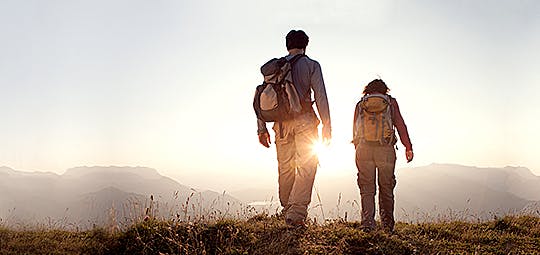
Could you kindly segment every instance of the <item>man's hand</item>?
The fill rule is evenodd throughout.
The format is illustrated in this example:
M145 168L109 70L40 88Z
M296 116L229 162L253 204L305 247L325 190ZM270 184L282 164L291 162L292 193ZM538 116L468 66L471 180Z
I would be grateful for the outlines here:
M271 143L270 136L268 132L263 132L265 133L259 133L258 135L259 143L264 146L264 147L269 148Z
M406 155L407 163L408 163L412 161L414 157L414 154L412 150L408 150L406 151Z
M332 137L331 134L331 128L324 126L323 125L322 132L322 143L327 146L329 145Z

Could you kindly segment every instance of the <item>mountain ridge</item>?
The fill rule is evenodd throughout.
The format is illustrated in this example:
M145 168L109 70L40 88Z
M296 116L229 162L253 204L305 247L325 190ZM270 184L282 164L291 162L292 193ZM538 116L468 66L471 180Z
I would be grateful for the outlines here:
M0 180L0 219L8 219L13 223L39 222L48 219L62 219L69 218L81 225L90 226L108 224L112 208L121 221L129 222L134 218L139 218L148 211L145 208L154 206L153 216L168 217L188 202L194 204L188 208L182 208L185 215L194 215L196 209L202 212L202 207L212 207L216 210L226 211L233 206L239 207L242 202L227 194L223 194L208 190L197 191L176 181L169 177L161 175L157 170L146 167L122 167L108 166L104 167L95 166L70 168L62 175L48 172L27 172L19 171L6 167L0 168L0 174L4 175Z
M104 216L105 208L113 204L118 208L126 202L140 205L137 210L139 216L150 201L150 194L155 204L160 206L164 217L176 212L186 210L185 201L191 203L192 217L196 211L210 214L212 210L230 212L232 203L238 208L249 203L261 205L255 209L271 212L277 212L278 203L257 203L272 200L277 201L277 189L273 187L250 189L234 192L197 191L161 174L156 170L148 167L83 166L71 168L61 175L48 172L23 172L0 166L0 201L4 207L0 212L0 218L10 217L5 212L16 207L16 212L29 218L41 218L51 215L59 217L65 214L66 209L84 205L82 198L95 197L94 209L90 204L82 210L90 211L86 215L103 223L107 222ZM417 219L428 215L435 216L457 211L472 217L476 216L483 219L497 215L520 212L537 213L540 205L540 177L535 175L528 168L508 166L499 168L467 166L456 164L433 163L425 166L402 168L396 170L397 185L394 193L396 198L396 219L401 220ZM342 217L345 213L350 221L359 219L359 195L355 172L351 171L350 176L330 177L317 180L310 208L310 216L330 218ZM242 202L234 196L242 197ZM108 200L110 196L118 199Z
M488 219L496 215L533 212L538 205L535 201L540 201L540 177L534 175L530 169L523 167L503 167L499 168L466 166L457 164L447 164L433 163L425 166L400 168L395 171L397 183L394 193L395 197L395 214L397 220L409 221L423 220L430 221L449 214L458 215L472 219ZM344 218L346 214L349 220L360 220L360 195L356 180L356 169L351 169L350 174L345 176L327 177L323 180L317 177L310 207L310 214L320 218L323 213L326 218ZM268 202L268 191L262 188L258 191L252 188L249 201ZM277 189L273 197L277 197ZM273 211L274 207L267 210Z

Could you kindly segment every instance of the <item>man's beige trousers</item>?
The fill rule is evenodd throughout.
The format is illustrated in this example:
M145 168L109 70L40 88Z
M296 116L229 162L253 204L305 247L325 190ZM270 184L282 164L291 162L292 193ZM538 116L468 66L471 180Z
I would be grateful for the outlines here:
M276 142L279 178L279 196L281 204L284 208L283 211L287 222L296 223L305 220L307 216L307 208L311 201L312 190L318 162L317 156L313 151L313 145L318 139L318 131L317 127L319 122L315 115L312 113L301 115L294 119L275 124L273 128L276 135Z

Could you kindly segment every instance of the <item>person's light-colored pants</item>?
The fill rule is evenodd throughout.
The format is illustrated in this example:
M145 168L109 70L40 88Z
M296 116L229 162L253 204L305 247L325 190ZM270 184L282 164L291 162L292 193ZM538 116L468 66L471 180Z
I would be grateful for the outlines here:
M312 190L318 162L317 156L313 150L313 145L318 139L318 131L317 127L320 122L314 114L304 114L294 119L282 122L281 125L277 123L273 126L276 136L276 143L279 177L279 196L285 217L286 221L291 222L299 222L306 219L308 206L311 201Z
M394 225L394 197L393 190L396 184L396 179L394 173L396 158L395 149L390 145L381 145L359 144L356 150L356 163L358 170L358 178L357 180L361 196L362 217L361 224L364 227L375 228L375 223L374 219L375 213L376 173L377 173L378 186L379 190L379 211L383 227L393 229Z

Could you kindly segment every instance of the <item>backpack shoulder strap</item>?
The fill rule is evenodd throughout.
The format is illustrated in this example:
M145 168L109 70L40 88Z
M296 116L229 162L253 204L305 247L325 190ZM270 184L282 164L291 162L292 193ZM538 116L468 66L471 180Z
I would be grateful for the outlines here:
M303 54L298 54L296 55L295 55L290 59L288 61L290 64L290 69L291 81L294 81L293 72L294 74L293 70L297 61L302 58L305 57L307 57L307 55ZM305 93L302 97L298 91L297 85L293 83L293 86L300 98L299 99L302 105L302 108L304 108L304 105L307 100L307 97L309 97L310 93ZM311 102L310 105L311 107L311 104L314 102Z
M394 110L393 101L395 100L392 96L387 94L386 96L388 97L388 103L390 118L390 120L392 124L392 129L394 129Z
M390 95L386 94L385 96L387 97L388 106L389 106L391 112L393 112L393 102L395 99ZM392 116L393 118L393 115Z
M292 68L295 63L301 58L304 57L308 57L304 54L298 54L294 56L290 59L287 61L290 63L291 67Z

